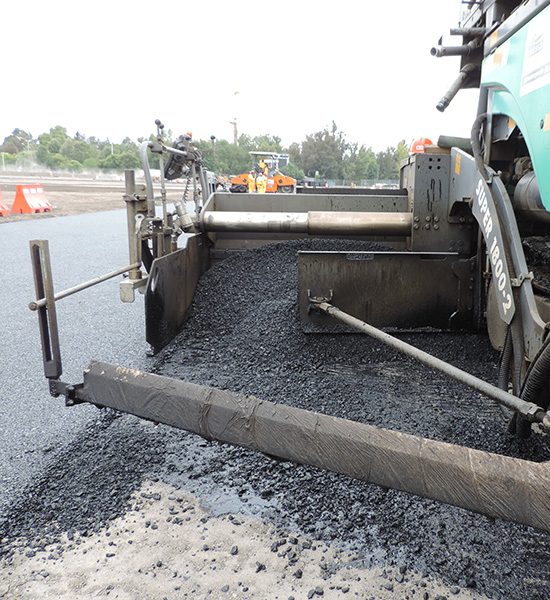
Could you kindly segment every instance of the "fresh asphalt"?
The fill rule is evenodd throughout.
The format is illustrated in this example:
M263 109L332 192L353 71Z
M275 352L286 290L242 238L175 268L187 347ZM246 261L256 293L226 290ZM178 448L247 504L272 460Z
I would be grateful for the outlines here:
M57 292L125 266L129 263L127 246L125 210L55 218L47 218L0 224L0 271L2 275L0 287L0 522L12 503L45 468L61 449L67 448L81 431L100 417L99 411L93 406L65 407L62 398L54 399L49 395L47 381L44 377L37 314L30 311L28 305L35 295L28 241L35 239L49 239L54 287ZM72 383L82 382L82 372L92 358L136 368L143 368L149 347L144 338L143 296L137 294L134 304L124 304L119 300L118 285L122 278L118 277L57 302L57 309L63 370L62 380Z

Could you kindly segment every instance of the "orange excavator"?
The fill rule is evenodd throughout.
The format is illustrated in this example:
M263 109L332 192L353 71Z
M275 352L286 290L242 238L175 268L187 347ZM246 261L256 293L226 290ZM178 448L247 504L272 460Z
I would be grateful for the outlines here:
M244 173L232 177L230 192L243 193L249 192L249 181L250 175L253 170L256 175L262 172L267 176L267 187L266 192L277 193L296 193L296 180L283 174L279 171L279 167L288 164L290 155L273 152L269 152L251 151L252 161L252 169L250 173Z

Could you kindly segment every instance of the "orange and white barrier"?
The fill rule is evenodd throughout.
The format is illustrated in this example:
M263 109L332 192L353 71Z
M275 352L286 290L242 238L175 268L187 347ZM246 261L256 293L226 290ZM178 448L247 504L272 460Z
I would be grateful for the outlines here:
M7 216L11 213L10 212L3 198L1 190L0 191L0 216Z
M16 190L15 201L11 208L11 214L30 214L51 211L52 207L49 201L48 201L42 184L38 184L36 185L16 185Z

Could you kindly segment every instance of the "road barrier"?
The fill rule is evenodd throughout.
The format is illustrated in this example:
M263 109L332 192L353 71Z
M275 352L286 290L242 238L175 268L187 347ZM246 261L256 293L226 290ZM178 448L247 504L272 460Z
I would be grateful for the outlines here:
M9 216L10 212L7 206L4 201L2 193L0 188L0 216Z
M35 185L16 185L16 190L15 201L11 208L11 214L29 214L46 212L52 210L52 207L49 201L48 201L42 184Z

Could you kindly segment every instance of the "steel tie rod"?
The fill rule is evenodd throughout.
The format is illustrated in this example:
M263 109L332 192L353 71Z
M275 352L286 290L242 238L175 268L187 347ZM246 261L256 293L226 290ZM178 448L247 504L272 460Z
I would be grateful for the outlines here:
M338 308L324 301L312 299L312 304L322 312L343 323L415 359L429 367L434 369L478 391L520 414L529 421L542 423L545 429L550 431L550 414L536 404L525 401L450 364L376 328L344 312Z
M62 291L54 295L54 301L57 301L83 290L108 280L131 270L139 268L141 265L140 261L128 266L98 277ZM45 297L29 303L29 309L35 311L47 305L47 301Z

